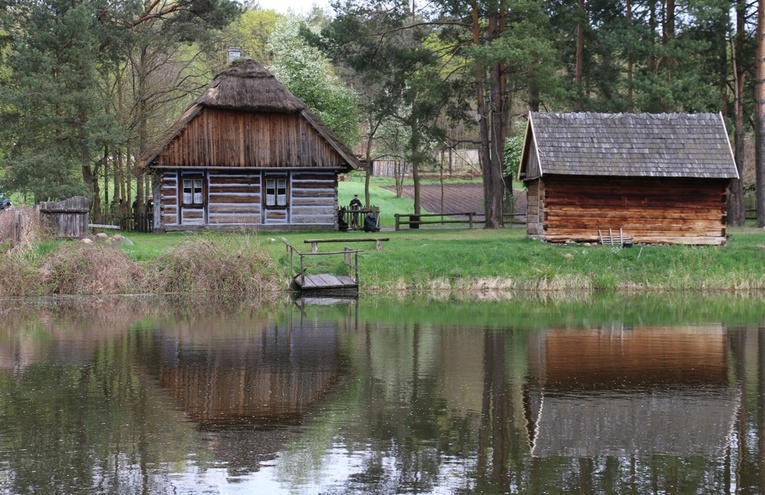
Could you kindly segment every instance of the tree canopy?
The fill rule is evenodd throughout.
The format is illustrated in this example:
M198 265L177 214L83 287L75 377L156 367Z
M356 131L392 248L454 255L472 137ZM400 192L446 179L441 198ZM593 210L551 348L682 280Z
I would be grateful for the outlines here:
M348 144L363 143L367 159L384 154L400 156L412 165L414 173L436 166L435 152L459 145L480 150L488 227L501 226L505 192L505 144L529 110L620 112L723 112L734 135L736 161L744 178L732 186L729 221L743 221L743 183L755 181L744 165L747 156L765 156L747 152L744 144L759 120L755 90L763 87L755 72L763 57L756 58L758 5L743 1L701 0L438 0L427 2L388 0L337 0L329 16L317 10L304 17L286 16L229 0L179 0L174 2L13 0L0 13L0 187L42 199L56 199L78 192L123 199L149 186L147 179L130 175L133 158L227 62L226 48L233 45L270 67L275 76L304 101ZM400 150L384 149L394 141ZM107 192L106 184L122 184Z

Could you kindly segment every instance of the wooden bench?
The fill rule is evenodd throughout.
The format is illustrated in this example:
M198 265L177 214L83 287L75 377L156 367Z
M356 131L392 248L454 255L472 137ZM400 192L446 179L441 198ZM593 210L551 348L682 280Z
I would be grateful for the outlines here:
M100 224L94 224L90 223L92 224L88 224L88 227L94 229L106 229L117 230L121 230L121 227L116 225Z
M311 244L311 252L318 253L318 246L320 243L355 242L376 242L376 248L379 252L382 248L382 242L390 240L387 238L360 238L349 237L345 238L339 238L317 239L307 239L303 242Z

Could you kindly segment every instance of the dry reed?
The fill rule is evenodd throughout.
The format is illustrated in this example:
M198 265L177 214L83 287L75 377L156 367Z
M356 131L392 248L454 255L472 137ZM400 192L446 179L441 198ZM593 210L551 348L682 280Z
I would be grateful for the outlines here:
M41 269L43 281L49 293L60 294L100 294L139 293L145 291L147 278L143 269L136 263L128 258L124 252L115 246L100 243L88 244L80 242L62 243L43 261Z
M241 296L249 293L279 290L284 288L275 262L265 251L246 240L242 243L227 244L223 241L214 242L204 239L187 241L170 253L156 260L152 273L154 290L164 293L224 293L230 296Z

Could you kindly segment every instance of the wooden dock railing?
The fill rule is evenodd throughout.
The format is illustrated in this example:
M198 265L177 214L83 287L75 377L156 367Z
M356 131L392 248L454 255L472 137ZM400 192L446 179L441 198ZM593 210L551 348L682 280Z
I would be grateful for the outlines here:
M348 270L348 275L339 277L329 274L320 274L313 276L319 278L326 277L332 279L332 284L341 284L339 285L326 286L326 288L355 287L358 285L359 274L358 265L358 253L363 251L357 250L346 247L341 251L311 252L302 252L288 242L284 237L280 239L285 243L291 272L296 274L293 278L299 288L306 288L308 279L306 272L308 268L306 261L308 257L320 256L322 257L343 255L343 263ZM321 289L321 286L312 287L314 289ZM298 266L296 266L296 254L298 259ZM315 277L312 282L316 282Z

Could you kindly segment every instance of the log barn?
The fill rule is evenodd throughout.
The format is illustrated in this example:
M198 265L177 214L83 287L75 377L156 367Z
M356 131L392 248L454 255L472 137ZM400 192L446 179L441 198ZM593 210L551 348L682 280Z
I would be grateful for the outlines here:
M303 102L292 94L267 71L253 60L246 59L237 61L216 75L210 86L189 106L178 120L138 159L137 167L150 169L154 175L154 231L201 230L233 230L258 226L274 230L336 227L337 190L338 174L360 167L357 158Z
M597 242L608 232L619 233L637 243L722 244L726 239L726 205L730 180L739 178L723 118L718 114L638 114L544 113L530 112L518 176L527 187L527 236L551 242Z

